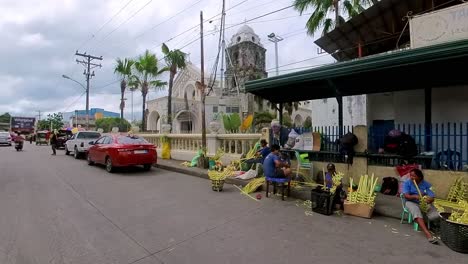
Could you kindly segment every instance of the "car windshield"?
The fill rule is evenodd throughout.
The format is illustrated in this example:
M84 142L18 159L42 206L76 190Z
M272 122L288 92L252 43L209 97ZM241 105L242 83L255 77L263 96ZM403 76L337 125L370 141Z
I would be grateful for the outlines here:
M144 144L148 144L148 142L144 139L139 137L133 136L118 136L117 141L120 144L129 144L133 145Z
M77 136L78 139L84 139L82 138L92 139L96 139L100 137L101 136L100 133L96 132L80 132Z

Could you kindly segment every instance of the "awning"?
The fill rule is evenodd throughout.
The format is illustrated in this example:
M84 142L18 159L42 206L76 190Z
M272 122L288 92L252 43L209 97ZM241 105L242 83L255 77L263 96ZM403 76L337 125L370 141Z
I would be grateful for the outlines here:
M409 15L415 15L458 4L460 4L460 1L446 0L420 0L416 1L400 0L381 0L374 4L369 8L339 26L315 41L319 47L339 61L349 60L359 57L359 49L361 52L361 56L376 54L395 49L397 44L402 45L409 42L409 29L405 17Z
M245 91L254 94L275 103L291 102L335 97L339 95L346 96L428 88L432 88L462 85L468 85L468 40L463 40L415 49L396 51L344 62L340 62L325 66L264 79L250 81L245 84Z

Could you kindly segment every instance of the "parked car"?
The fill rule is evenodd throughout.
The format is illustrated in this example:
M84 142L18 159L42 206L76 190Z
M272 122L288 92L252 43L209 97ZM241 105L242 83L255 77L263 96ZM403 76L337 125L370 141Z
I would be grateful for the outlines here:
M65 149L65 145L66 141L72 137L72 135L71 131L65 130L60 130L58 131L57 142L57 149Z
M97 139L102 135L98 132L94 131L78 131L77 133L73 135L70 139L65 142L65 155L69 155L72 150L74 154L75 155L73 155L75 159L77 159L88 152L89 144L89 142Z
M9 132L0 132L0 145L6 145L11 146L12 144L12 138Z
M149 171L153 164L157 163L157 154L155 145L151 144L141 137L135 136L116 134L105 135L94 142L89 142L93 145L89 149L87 158L89 166L96 163L100 164L104 164L108 172L113 172L116 167L124 167L142 165L145 170Z

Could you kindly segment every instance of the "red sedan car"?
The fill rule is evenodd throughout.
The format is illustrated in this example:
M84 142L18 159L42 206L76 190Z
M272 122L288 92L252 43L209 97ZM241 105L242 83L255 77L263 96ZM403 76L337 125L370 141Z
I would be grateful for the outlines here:
M104 135L92 143L88 151L87 160L89 165L92 165L96 163L100 164L104 164L108 172L113 172L116 167L123 167L139 165L143 165L145 170L150 170L153 164L157 163L157 156L156 147L141 137L117 134L115 135Z

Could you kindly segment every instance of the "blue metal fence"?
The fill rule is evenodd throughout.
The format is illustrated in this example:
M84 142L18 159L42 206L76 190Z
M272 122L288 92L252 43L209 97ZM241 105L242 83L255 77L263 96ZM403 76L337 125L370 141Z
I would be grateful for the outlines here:
M339 126L318 126L310 128L299 127L293 128L298 134L308 133L312 132L316 132L321 134L321 151L335 152L339 152L339 146L337 142L340 137L339 132ZM342 133L343 135L349 132L353 132L353 126L343 126Z
M418 147L418 155L432 156L432 162L430 166L433 169L463 170L468 169L468 123L437 123L427 126L423 124L396 124L394 128L413 137ZM369 127L368 148L370 153L379 153L379 149L384 147L384 141L390 129L383 129L376 127Z

